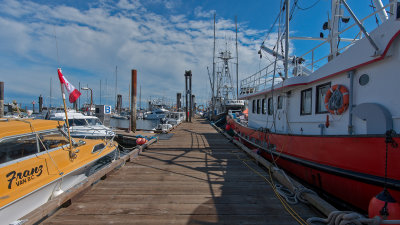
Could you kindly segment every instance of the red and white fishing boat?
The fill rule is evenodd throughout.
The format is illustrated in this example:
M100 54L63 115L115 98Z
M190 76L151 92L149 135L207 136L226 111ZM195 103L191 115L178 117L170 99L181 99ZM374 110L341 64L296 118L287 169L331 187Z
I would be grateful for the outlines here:
M382 24L369 32L362 26L364 19L359 20L344 0L332 0L332 16L323 28L329 31L328 39L321 38L318 47L324 43L330 44L330 52L324 59L328 62L314 71L314 67L317 63L313 56L317 48L311 50L298 57L288 55L288 43L284 54L280 54L281 40L273 49L263 44L260 49L272 54L275 59L270 65L253 75L241 81L240 98L249 102L248 122L241 120L235 116L230 116L227 121L242 141L258 150L261 155L270 160L274 160L280 167L317 188L363 210L367 210L370 199L382 191L385 185L395 200L400 201L400 150L395 143L400 143L400 106L399 102L400 92L400 76L399 72L400 58L400 10L397 1L390 1L385 7L380 0L374 0L376 11L365 19L378 15ZM350 17L360 32L356 39L348 39L340 37L344 31L339 31L338 26L339 22L348 22ZM312 38L289 37L288 25L285 30L278 34L278 38L291 39L320 39ZM349 45L340 50L339 39L343 42L348 41Z

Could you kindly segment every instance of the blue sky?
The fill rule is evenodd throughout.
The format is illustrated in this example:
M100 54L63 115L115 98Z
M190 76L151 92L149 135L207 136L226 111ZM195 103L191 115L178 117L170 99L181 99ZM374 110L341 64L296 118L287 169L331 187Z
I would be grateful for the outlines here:
M165 97L175 102L176 93L184 90L184 71L191 69L193 74L193 91L200 105L210 98L210 90L206 66L212 68L213 20L213 12L217 14L217 51L224 49L227 42L230 52L234 52L234 16L238 16L239 38L239 77L242 79L254 73L268 62L264 59L260 60L257 52L279 10L280 1L238 0L105 0L98 1L66 0L40 0L32 1L0 0L0 81L5 81L5 102L10 102L14 99L26 106L40 95L44 96L46 106L50 101L50 79L52 84L52 106L58 106L62 104L56 68L61 67L65 76L75 87L87 85L93 89L95 103L100 104L100 81L102 85L101 95L102 103L115 105L115 70L117 66L117 92L123 95L124 106L128 106L128 98L131 69L138 69L138 82L142 90L142 105L151 96ZM298 0L291 25L291 35L318 37L322 29L322 24L327 20L330 4L329 0ZM370 1L347 0L360 19L372 12ZM291 41L291 52L304 52L307 47L315 46L316 42L299 44ZM82 91L81 104L89 101L86 92ZM276 29L265 42L272 45ZM375 18L366 23L367 27L374 26ZM300 10L315 4L310 10Z

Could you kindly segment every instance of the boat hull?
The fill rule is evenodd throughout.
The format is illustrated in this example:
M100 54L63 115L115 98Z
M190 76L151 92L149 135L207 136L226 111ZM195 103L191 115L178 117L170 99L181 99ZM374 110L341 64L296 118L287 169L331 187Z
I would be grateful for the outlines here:
M88 163L83 166L76 169L52 181L33 191L10 203L0 208L0 218L2 218L2 223L6 224L10 224L16 221L27 214L39 207L53 198L64 192L83 181L89 176L95 172L93 168L99 169L98 163L104 164L104 160L110 162L115 159L117 149L116 149Z
M307 183L360 209L367 211L370 199L382 191L385 181L384 177L385 165L385 136L328 136L306 135L293 135L270 133L266 131L255 130L242 125L228 117L228 122L239 136L246 144L251 145L253 149L257 149L261 156L269 160L274 160L281 167ZM388 145L388 173L387 186L390 192L398 202L400 199L400 164L397 163L400 159L399 151ZM395 142L400 143L400 137L394 137Z

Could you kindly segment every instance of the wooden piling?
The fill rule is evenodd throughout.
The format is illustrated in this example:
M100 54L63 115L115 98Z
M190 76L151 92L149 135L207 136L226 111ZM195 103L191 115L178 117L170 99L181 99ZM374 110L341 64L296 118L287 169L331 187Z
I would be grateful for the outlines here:
M4 82L0 82L0 118L4 117Z
M39 112L40 114L43 110L43 99L42 95L40 95L38 100L39 108ZM74 103L76 103L75 101Z
M189 91L190 105L188 106L190 106L189 110L190 108L189 117L189 122L192 122L192 115L193 117L192 112L193 114L192 110L192 106L193 104L192 99L191 95L192 97L192 74L190 69L189 74Z
M136 71L135 69L131 71L131 85L132 89L131 94L131 114L130 119L131 125L130 123L131 130L132 132L136 132L136 104L137 86L137 69Z
M188 80L187 71L185 71L185 76L184 74L185 78L185 112L186 122L190 121L189 120L188 107Z

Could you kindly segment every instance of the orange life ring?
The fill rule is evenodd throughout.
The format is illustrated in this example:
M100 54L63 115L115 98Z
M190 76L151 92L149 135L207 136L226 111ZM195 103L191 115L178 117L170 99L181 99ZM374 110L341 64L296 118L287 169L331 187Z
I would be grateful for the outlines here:
M324 102L325 104L325 108L332 114L340 115L347 110L347 109L349 105L349 94L348 90L345 86L341 85L333 85L326 93ZM330 109L329 106L329 102L333 94L337 89L339 90L342 95L342 102L341 107L333 109Z

